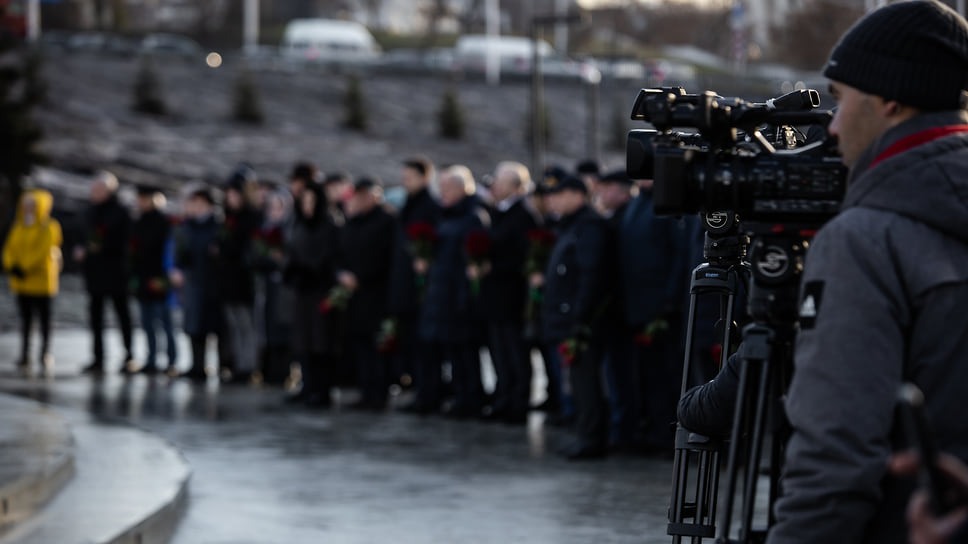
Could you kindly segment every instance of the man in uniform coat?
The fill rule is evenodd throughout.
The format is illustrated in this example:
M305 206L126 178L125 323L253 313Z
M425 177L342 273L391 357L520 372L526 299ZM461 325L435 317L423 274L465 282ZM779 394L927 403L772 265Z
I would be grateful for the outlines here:
M388 380L385 357L377 349L377 337L381 323L386 318L392 263L397 237L396 220L382 208L382 190L377 180L362 177L355 183L353 196L346 202L347 221L340 233L340 270L337 275L339 283L352 292L346 311L349 352L355 363L362 396L357 407L367 410L383 410L386 404Z
M104 349L103 338L105 301L110 301L114 308L121 330L124 352L121 372L131 372L133 362L132 349L132 325L128 303L128 242L131 220L129 215L117 198L118 180L111 172L101 171L94 175L90 185L91 206L86 216L86 245L74 248L74 260L82 262L86 287L89 295L89 312L90 326L93 339L93 362L82 371L89 373L102 373L104 369Z
M559 235L546 269L542 310L544 337L562 351L562 363L569 371L576 412L576 441L562 452L573 460L599 458L607 454L608 414L601 374L601 365L603 349L602 318L608 303L606 284L605 258L607 234L607 222L588 205L588 190L584 182L577 177L567 176L549 188L548 204L552 212L560 217Z

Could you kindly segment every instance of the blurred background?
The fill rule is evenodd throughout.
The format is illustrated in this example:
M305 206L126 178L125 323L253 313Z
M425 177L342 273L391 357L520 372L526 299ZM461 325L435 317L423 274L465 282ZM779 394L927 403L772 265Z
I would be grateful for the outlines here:
M622 166L626 133L630 129L629 110L638 88L672 85L757 101L802 87L826 89L819 71L837 37L858 17L884 0L4 0L0 0L4 66L18 67L20 76L5 79L2 99L10 104L0 122L11 136L0 157L0 226L9 223L14 193L24 180L53 189L59 215L67 219L87 195L78 178L103 167L116 173L124 183L150 183L171 192L187 182L221 180L240 162L250 163L264 178L282 180L296 160L314 160L323 170L380 176L388 186L398 182L400 158L424 153L437 163L464 163L481 176L502 160L521 160L536 170L553 163L569 166L584 158L597 159L605 169ZM965 0L949 0L963 14Z

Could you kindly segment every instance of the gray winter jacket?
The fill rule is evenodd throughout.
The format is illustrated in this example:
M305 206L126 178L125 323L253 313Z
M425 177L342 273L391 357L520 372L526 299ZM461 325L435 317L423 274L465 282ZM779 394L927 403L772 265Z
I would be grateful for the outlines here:
M801 330L796 345L795 370L785 406L793 429L783 473L783 493L776 505L777 522L769 534L768 543L811 543L908 542L904 510L913 486L887 474L886 465L892 451L896 394L902 381L913 381L925 392L928 419L940 448L968 461L968 133L948 135L903 151L870 167L875 158L901 139L936 127L968 124L968 117L963 111L923 114L892 129L875 141L852 171L841 213L822 228L809 248L801 292Z

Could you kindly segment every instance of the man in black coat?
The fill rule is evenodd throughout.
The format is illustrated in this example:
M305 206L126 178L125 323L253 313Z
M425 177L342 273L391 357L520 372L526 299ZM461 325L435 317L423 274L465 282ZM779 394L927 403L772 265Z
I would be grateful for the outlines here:
M425 287L427 262L418 263L407 234L416 225L426 225L435 230L441 218L441 207L429 192L429 185L434 176L434 165L429 159L421 157L404 160L400 180L407 193L407 198L397 217L399 226L390 291L389 312L397 318L398 328L399 353L392 368L392 378L404 386L410 385L415 376L416 361L420 349L416 325L419 315L422 292ZM422 269L423 278L418 280L417 267Z
M485 278L486 305L491 353L497 379L490 418L503 420L509 423L524 423L529 409L532 373L529 349L522 336L524 310L527 294L527 279L524 274L525 262L528 256L528 232L538 224L534 213L526 204L525 195L531 182L528 169L519 162L503 162L497 165L490 190L495 202L492 211L490 235L492 241L490 267Z
M167 339L168 371L174 373L177 361L177 349L174 337L171 312L168 302L171 291L168 273L172 258L172 242L170 221L158 208L157 203L165 201L158 188L142 185L137 188L137 201L140 214L133 225L129 244L132 276L131 281L132 290L139 304L141 324L147 338L148 354L140 372L151 375L157 373L156 355L157 351L156 326L161 325Z
M548 202L551 211L560 217L559 236L551 255L545 275L545 286L542 314L545 339L561 349L562 363L569 370L577 418L576 423L577 441L563 452L570 459L587 459L603 457L607 452L608 413L601 376L601 366L603 349L602 318L608 304L605 263L607 228L606 221L588 205L588 191L584 181L569 175L551 187Z
M132 326L128 301L128 242L131 220L129 214L117 199L118 180L111 172L101 171L94 175L90 185L91 206L86 217L86 245L75 247L74 256L76 261L82 262L86 286L89 296L89 314L91 331L93 339L93 362L82 371L86 373L102 373L104 369L104 352L103 337L105 300L111 300L120 326L125 354L120 371L124 373L133 371L132 340Z
M383 410L386 404L388 380L385 357L377 350L377 337L382 321L386 318L392 262L394 255L397 227L395 219L381 207L382 190L378 182L370 178L362 178L355 183L353 196L346 202L347 221L340 233L340 270L337 275L339 283L352 292L346 311L346 324L350 353L356 365L362 397L357 407L367 410Z
M455 400L452 411L456 417L476 417L480 415L483 401L479 356L475 345L471 343L472 293L466 273L468 262L465 253L465 242L471 231L484 228L488 219L474 195L475 183L469 169L463 166L452 166L440 174L441 203L443 207L442 219L436 230L437 237L432 260L428 263L426 291L419 324L420 337L425 343L426 355L418 359L417 402L416 411L431 412L439 408L441 401L441 366L444 361L451 362Z
M641 442L639 434L641 415L641 390L638 364L634 356L633 333L627 323L625 312L625 301L621 267L619 241L625 211L633 195L633 183L624 169L605 174L600 180L598 186L599 203L608 224L607 254L606 262L609 305L605 314L604 367L606 382L608 387L611 411L611 444L613 448L621 450L635 449Z
M255 369L258 350L253 310L255 295L255 278L252 252L254 235L261 223L261 213L251 207L246 195L253 190L256 182L255 173L251 168L243 166L233 173L225 190L225 217L219 236L219 252L220 280L225 326L224 336L231 351L232 368L222 368L225 378L237 383L247 383Z

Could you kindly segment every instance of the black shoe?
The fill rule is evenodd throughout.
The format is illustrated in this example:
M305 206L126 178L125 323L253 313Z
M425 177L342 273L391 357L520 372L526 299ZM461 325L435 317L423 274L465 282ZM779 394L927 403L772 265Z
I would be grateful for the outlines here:
M202 371L192 369L178 375L179 377L191 380L197 382L203 382L207 381L207 375Z
M606 457L608 452L607 448L603 445L585 444L575 444L561 450L561 454L567 459L571 461L590 460L601 459Z
M549 426L561 428L567 428L573 426L575 422L575 415L564 415L555 413L553 414L548 414L545 419L545 424Z
M530 406L530 409L536 411L541 411L549 413L553 413L559 410L558 404L549 399L547 399L542 402L538 404Z
M81 371L82 374L100 375L104 373L103 363L99 361L95 361L83 368Z
M305 397L304 404L306 407L316 409L325 409L330 408L332 403L329 395L318 393L310 393Z
M427 415L437 413L439 409L432 406L415 401L403 406L398 410L402 412L419 415Z
M139 373L151 376L158 374L159 370L155 365L146 365L137 371Z
M521 413L510 413L510 412L503 417L502 423L509 425L515 426L520 425L526 425L528 421L528 417L527 413L519 414Z

